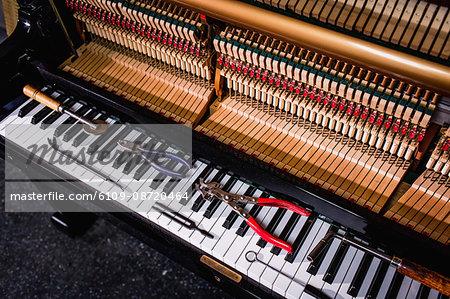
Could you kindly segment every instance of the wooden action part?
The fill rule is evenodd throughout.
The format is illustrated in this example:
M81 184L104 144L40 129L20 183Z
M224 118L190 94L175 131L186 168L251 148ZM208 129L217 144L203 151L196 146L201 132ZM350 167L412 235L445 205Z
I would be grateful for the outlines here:
M60 112L60 108L61 104L57 101L46 95L34 87L30 85L26 85L23 89L23 93L27 96L50 108L55 111Z
M434 289L443 294L450 297L450 279L442 275L410 261L403 259L398 268L398 272L411 278L429 287Z

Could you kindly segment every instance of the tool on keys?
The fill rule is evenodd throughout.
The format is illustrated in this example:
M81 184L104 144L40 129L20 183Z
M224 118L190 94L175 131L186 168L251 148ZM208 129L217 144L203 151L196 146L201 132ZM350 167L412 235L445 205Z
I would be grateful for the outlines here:
M101 120L89 120L83 117L76 114L70 110L61 103L50 97L34 87L30 85L26 85L23 89L23 93L27 96L36 101L44 105L57 112L64 113L76 119L84 124L83 129L88 133L95 135L99 135L103 133L108 129L108 125L105 121Z
M395 267L399 273L409 277L423 284L424 285L434 289L447 296L450 296L450 279L438 273L410 261L386 254L368 246L367 245L352 238L347 235L339 234L335 232L330 232L322 239L319 242L306 258L310 261L312 261L322 254L323 251L327 244L335 237L341 239L342 242L349 244L363 251L373 255L383 261L387 262Z
M289 252L292 253L292 246L284 241L273 236L261 227L251 215L239 205L239 203L246 204L256 204L260 206L265 206L283 208L294 212L303 216L309 216L311 212L294 204L283 200L268 198L259 198L243 195L237 195L226 192L221 189L221 184L214 182L205 183L201 178L198 185L196 183L196 188L202 195L204 199L210 201L214 199L215 197L225 202L240 216L245 219L248 225L262 238L268 242Z
M180 157L174 154L168 152L155 150L152 148L147 148L138 143L132 141L126 140L119 140L118 145L130 152L139 155L155 169L163 174L177 179L183 179L186 175L180 172L177 172L171 169L164 167L159 160L162 159L168 159L178 163L190 169L191 167L187 161Z
M329 299L330 297L328 296L320 290L309 284L307 284L292 277L277 269L269 264L258 258L258 253L254 251L247 251L245 255L246 260L251 263L255 262L256 261L263 264L279 273L288 278L294 281L304 287L304 292L311 296L315 298L322 299Z
M202 234L207 237L213 239L214 237L212 234L205 230L200 228L193 220L185 216L180 213L175 211L168 207L160 203L156 202L155 205L157 205L161 207L161 208L154 206L152 208L169 218L183 226L191 230L197 230Z
M98 176L103 179L103 180L108 181L120 188L121 190L126 191L124 187L116 181L111 178L95 168L72 156L69 151L62 149L58 144L56 138L52 138L54 139L48 139L48 142L52 148L63 156L73 161L85 169Z

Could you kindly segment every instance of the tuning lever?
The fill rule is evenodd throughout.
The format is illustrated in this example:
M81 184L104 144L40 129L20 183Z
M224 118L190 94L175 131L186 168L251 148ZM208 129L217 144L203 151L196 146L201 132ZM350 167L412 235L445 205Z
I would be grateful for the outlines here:
M35 100L44 105L57 112L64 113L76 119L87 126L83 128L90 133L95 134L101 134L106 130L107 126L105 122L98 120L92 121L78 115L71 111L61 103L47 95L42 92L34 87L30 85L25 85L23 89L23 93L27 96Z
M438 273L419 265L405 259L401 259L397 257L388 255L373 248L346 235L339 234L334 232L330 232L322 239L319 242L307 257L309 261L312 261L319 256L329 241L335 237L341 239L343 243L347 243L357 248L375 256L380 259L396 267L398 272L415 280L429 287L434 289L447 296L450 296L450 279Z

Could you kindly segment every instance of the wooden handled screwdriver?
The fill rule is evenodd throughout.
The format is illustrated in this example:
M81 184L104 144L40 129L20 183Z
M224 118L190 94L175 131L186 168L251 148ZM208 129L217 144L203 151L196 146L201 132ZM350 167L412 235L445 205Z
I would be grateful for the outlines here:
M357 248L375 256L383 261L385 261L396 267L398 272L415 280L447 296L450 296L450 279L438 273L407 260L385 254L347 236L339 234L334 232L330 232L322 239L319 242L307 257L309 261L312 261L320 255L328 243L335 237L341 239L343 243L347 243Z
M96 120L92 121L85 118L81 116L76 114L70 110L61 103L47 95L30 85L26 85L23 89L23 93L27 96L35 100L44 105L57 112L64 113L76 119L82 123L85 124L84 129L88 132L92 134L100 134L104 132L107 127L105 121Z

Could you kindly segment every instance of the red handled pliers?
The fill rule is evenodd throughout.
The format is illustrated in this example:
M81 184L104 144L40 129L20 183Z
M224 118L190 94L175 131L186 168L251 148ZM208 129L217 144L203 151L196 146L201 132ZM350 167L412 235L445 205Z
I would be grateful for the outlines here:
M256 204L260 206L265 206L276 207L290 210L302 216L309 216L311 212L292 203L283 200L268 198L258 198L249 196L233 194L226 192L221 189L221 184L214 182L205 183L201 178L198 185L196 183L196 189L201 192L204 199L210 201L214 199L215 197L225 202L240 216L245 219L248 225L262 238L268 242L289 252L292 253L292 246L280 239L275 237L262 228L250 214L239 205L239 203Z

